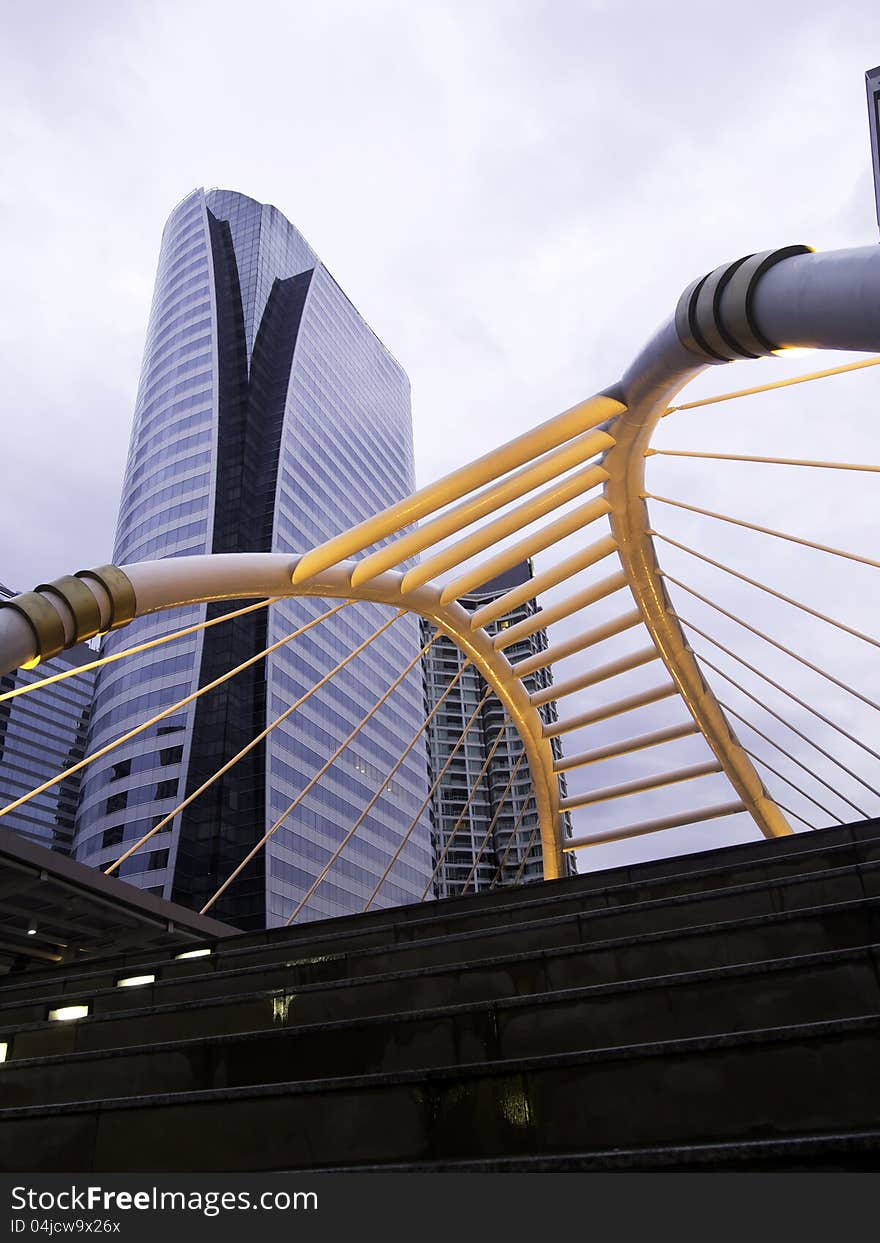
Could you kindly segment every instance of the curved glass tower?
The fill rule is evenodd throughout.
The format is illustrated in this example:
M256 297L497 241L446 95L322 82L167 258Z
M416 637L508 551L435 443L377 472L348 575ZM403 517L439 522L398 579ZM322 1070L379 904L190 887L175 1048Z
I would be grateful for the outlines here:
M116 564L208 552L301 552L409 494L414 484L409 380L296 229L274 208L233 192L196 190L175 208L164 230L113 556ZM103 867L195 789L390 616L387 608L354 604L97 763L83 782L75 841L76 858ZM134 883L197 909L205 903L419 650L417 619L404 616L125 864L119 874ZM242 928L284 923L424 718L418 665L211 911ZM328 607L322 600L287 600L101 671L88 741L91 751L278 640ZM426 793L426 750L417 746L299 918L319 918L362 910ZM424 815L375 901L381 906L416 900L431 872L428 816ZM104 640L105 653L170 629L168 617L142 620ZM175 626L229 612L235 605L208 605L174 614Z

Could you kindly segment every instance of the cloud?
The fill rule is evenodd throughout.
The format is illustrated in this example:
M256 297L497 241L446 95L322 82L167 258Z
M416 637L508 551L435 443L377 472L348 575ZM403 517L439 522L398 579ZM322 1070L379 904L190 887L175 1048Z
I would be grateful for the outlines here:
M0 312L4 365L3 580L19 588L109 558L160 233L170 207L195 185L224 185L273 203L301 229L412 378L418 476L425 482L615 380L691 278L738 254L796 240L830 248L876 241L862 78L878 12L866 1L812 14L792 3L739 5L735 23L694 5L515 2L412 4L329 0L319 7L260 0L248 5L162 1L148 6L58 3L9 13L0 99L6 172L0 202L7 295ZM664 425L661 441L686 447L875 458L873 380L867 376L778 395L766 414L682 415ZM780 475L728 465L723 475L665 459L665 487L700 504L725 488L724 505L859 547L877 511L870 490ZM784 577L789 562L775 552L755 553L706 520L670 520L676 532L719 556ZM794 575L859 619L877 595L861 578L833 577L826 562ZM710 371L695 387L696 394L785 372L791 363ZM649 854L707 840L707 831L692 830L626 848ZM857 677L863 656L826 638L827 659ZM754 614L766 606L736 587L728 601ZM781 623L798 643L809 633L790 618Z

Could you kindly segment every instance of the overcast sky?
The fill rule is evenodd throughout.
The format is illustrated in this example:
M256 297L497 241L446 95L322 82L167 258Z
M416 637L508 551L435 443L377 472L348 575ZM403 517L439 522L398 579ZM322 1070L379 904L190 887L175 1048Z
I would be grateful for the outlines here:
M863 72L880 61L880 14L875 3L739 3L723 14L717 6L574 0L428 4L365 0L108 3L6 3L0 83L3 405L2 580L17 589L109 558L162 225L173 205L196 185L228 187L274 204L298 226L412 379L418 477L422 483L615 381L692 278L738 255L797 241L825 249L876 242ZM781 398L761 415L668 419L663 444L878 461L874 435L879 377L871 372ZM774 524L867 550L878 514L871 476L841 484L754 474L735 477ZM837 568L806 569L773 553L774 571L839 602L850 622L868 628L878 599L873 579L836 578ZM697 467L667 459L655 466L672 495L718 502L719 486ZM803 362L712 369L694 392L719 391L806 369ZM859 677L865 652L834 644L841 671ZM790 639L827 643L787 615ZM700 839L669 836L662 849Z

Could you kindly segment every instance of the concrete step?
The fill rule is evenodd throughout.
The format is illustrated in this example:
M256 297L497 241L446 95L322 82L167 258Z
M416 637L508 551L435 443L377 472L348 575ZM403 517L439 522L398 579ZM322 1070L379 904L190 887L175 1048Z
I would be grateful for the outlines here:
M858 1018L479 1065L311 1081L0 1110L0 1165L9 1172L44 1169L57 1172L287 1170L348 1165L485 1159L500 1156L564 1155L602 1149L735 1144L874 1129L880 1106L880 1075L876 1054L880 1014Z
M21 1008L13 1025L6 1011L0 1040L8 1042L15 1059L273 1028L282 1013L287 1026L358 1018L606 984L867 946L880 942L880 898L875 898L595 941L585 941L463 961L456 958L453 943L446 963L397 971L377 969L372 950L298 968L276 965L202 977L203 994L191 998L192 979L131 990L117 989L95 998L92 1016L73 1022L45 1022L45 1008L28 1022ZM121 999L128 1009L114 1009Z
M880 895L880 863L876 861L691 893L616 904L607 890L578 900L572 907L555 904L543 909L540 918L483 929L440 932L437 936L411 939L381 939L394 934L386 928L373 930L368 938L340 936L336 942L322 941L323 953L294 953L298 949L279 937L262 947L196 959L154 959L129 970L157 975L150 1001L161 1005L166 995L201 997L217 990L209 979L234 971L282 969L281 984L300 984L366 974L378 974L526 951L645 933L808 907L816 901L848 901ZM40 1019L56 1006L86 1003L101 1011L128 1006L124 991L115 986L124 973L114 965L86 978L77 973L69 980L55 975L1 992L7 1022L27 1023ZM437 924L432 921L427 930L437 932Z
M362 949L401 945L470 933L494 932L502 939L510 925L529 924L590 911L611 911L631 905L640 910L675 899L722 898L725 890L759 893L764 888L797 881L806 886L811 875L821 887L830 873L839 873L839 899L880 892L880 820L857 828L833 829L630 868L607 871L517 890L427 903L228 938L212 946L211 964L214 970L289 957L321 959ZM206 959L178 960L146 953L128 953L81 963L35 970L0 983L3 1004L13 1004L15 999L57 997L67 993L80 995L113 986L118 975L160 971L164 979L197 976L203 973ZM859 889L860 873L869 873ZM824 888L824 901L835 896ZM804 905L803 891L795 900Z
M670 1145L633 1149L619 1148L545 1156L498 1157L480 1160L323 1167L314 1173L395 1173L516 1173L619 1172L756 1171L875 1172L880 1170L880 1130L853 1130L737 1143Z
M27 1059L15 1057L0 1067L0 1104L5 1107L201 1090L356 1075L382 1074L465 1063L510 1061L527 1057L609 1048L623 1037L627 1044L644 1044L773 1026L790 1026L880 1012L879 946L559 991L507 999L335 1022L287 1027L282 1022L274 1029Z

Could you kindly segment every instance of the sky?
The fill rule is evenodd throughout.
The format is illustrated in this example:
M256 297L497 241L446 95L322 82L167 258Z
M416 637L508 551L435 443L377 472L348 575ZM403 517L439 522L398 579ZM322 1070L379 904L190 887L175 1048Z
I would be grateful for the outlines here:
M867 0L836 5L743 2L723 18L703 4L558 0L427 4L364 0L110 3L12 5L6 0L0 83L0 243L5 291L0 307L4 378L0 580L17 589L109 559L162 226L172 206L195 186L223 186L274 204L297 225L411 377L418 480L424 483L615 381L694 277L742 254L800 241L822 250L877 242L863 72L880 61L880 11ZM721 409L667 419L658 445L873 461L879 375L868 372ZM870 476L809 478L768 467L696 464L669 457L650 463L651 488L840 545L869 551L878 510ZM666 508L663 529L794 593L832 601L849 624L870 630L878 592L869 571L737 536ZM865 676L864 647L763 600L758 618L857 682ZM690 397L804 371L803 359L710 369ZM694 830L594 853L604 863L723 840ZM870 709L823 683L822 693L860 735L876 729ZM727 578L725 605L757 617L755 597ZM669 551L669 569L691 582L708 571ZM736 633L771 669L783 659ZM724 831L726 841L755 836L746 825ZM814 688L801 668L789 674L811 695Z

